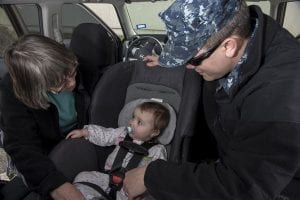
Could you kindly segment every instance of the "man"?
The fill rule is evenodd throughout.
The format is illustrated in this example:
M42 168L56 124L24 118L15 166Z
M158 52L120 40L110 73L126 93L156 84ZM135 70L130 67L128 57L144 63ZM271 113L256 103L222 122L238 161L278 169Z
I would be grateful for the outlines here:
M300 176L300 54L300 46L295 38L272 19L255 6L247 7L244 0L177 0L165 11L160 16L166 25L168 40L160 57L147 57L148 66L174 67L184 65L188 68L196 70L204 79L203 88L203 98L204 110L207 123L218 144L219 160L214 163L186 163L180 164L158 160L152 163L146 168L140 168L127 172L124 187L130 199L137 197L147 190L151 195L160 200L183 199L211 199L215 200L234 199L243 200L247 199L260 200L280 198L291 199L297 199L295 195L298 191L296 184Z

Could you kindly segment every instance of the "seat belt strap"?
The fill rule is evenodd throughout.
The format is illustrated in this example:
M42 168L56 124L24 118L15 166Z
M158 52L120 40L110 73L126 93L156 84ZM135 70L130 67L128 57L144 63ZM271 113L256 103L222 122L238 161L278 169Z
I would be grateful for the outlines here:
M109 171L110 177L110 181L109 185L111 189L109 193L109 196L114 199L116 198L116 193L120 190L123 185L123 180L127 171L137 167L143 158L143 157L148 155L148 151L152 146L156 145L156 143L152 143L146 142L141 145L136 144L132 142L132 138L127 134L124 140L125 141L120 142L120 147L118 151L110 172ZM123 162L128 152L134 153L132 157L129 161L126 167L122 167Z
M125 171L128 171L132 169L137 167L143 158L145 156L141 154L134 154L132 158L131 158L129 162L125 168Z
M102 195L102 197L106 198L106 200L115 200L110 196L99 186L93 183L87 182L75 182L77 183L85 185L92 188L98 192Z
M112 166L111 171L112 172L116 171L122 168L122 164L124 159L125 159L125 157L128 152L128 150L121 146L120 147L118 151L115 159Z
M118 151L115 159L113 163L112 167L110 171L113 172L122 168L122 164L124 159L125 159L125 157L128 152L128 150L121 146L120 147ZM126 135L124 140L128 141L132 140L130 136L129 135L128 133L127 135Z

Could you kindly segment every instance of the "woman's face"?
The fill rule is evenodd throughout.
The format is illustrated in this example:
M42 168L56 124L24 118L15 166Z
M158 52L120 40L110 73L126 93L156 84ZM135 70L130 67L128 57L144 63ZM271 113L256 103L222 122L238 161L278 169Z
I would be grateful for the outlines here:
M65 78L61 84L61 86L54 88L50 88L50 91L56 94L57 94L63 91L73 91L76 86L76 80L77 68L73 68L75 69L70 73Z

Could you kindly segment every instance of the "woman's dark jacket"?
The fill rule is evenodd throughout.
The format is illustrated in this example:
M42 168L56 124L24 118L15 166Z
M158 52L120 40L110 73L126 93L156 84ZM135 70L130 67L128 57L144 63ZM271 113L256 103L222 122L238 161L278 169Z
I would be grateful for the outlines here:
M5 134L4 137L4 147L11 157L17 168L24 176L29 187L36 190L39 193L46 196L50 191L67 182L67 178L56 169L53 163L47 156L54 146L65 138L65 133L61 133L59 126L58 111L53 103L48 109L33 109L28 107L17 99L13 93L11 77L7 74L1 82L0 85L0 102L1 118L0 125ZM75 97L76 107L78 118L78 127L80 127L87 122L87 108L89 99L84 90L76 88L74 91Z
M242 67L241 82L234 90L233 95L227 95L223 90L216 92L217 81L209 82L204 82L203 91L203 104L207 123L217 142L220 158L218 162L209 164L205 163L198 164L188 163L180 165L159 160L151 163L147 168L144 180L149 193L159 200L184 199L229 200L266 200L273 199L297 176L297 172L300 168L300 44L296 39L272 19L262 13L258 7L250 7L251 16L259 19L259 25L246 61Z

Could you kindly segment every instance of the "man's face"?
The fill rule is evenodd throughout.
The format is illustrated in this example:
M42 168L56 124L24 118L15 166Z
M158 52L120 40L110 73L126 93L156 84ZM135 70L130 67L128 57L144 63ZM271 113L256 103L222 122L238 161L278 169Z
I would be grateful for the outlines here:
M189 69L193 69L202 76L204 80L209 81L211 81L222 78L232 70L232 64L229 59L225 56L225 48L221 45L214 49L214 50L209 56L202 60L202 62L195 65L189 63L185 66ZM208 50L204 48L198 52L194 58L201 57L201 55L207 54Z

